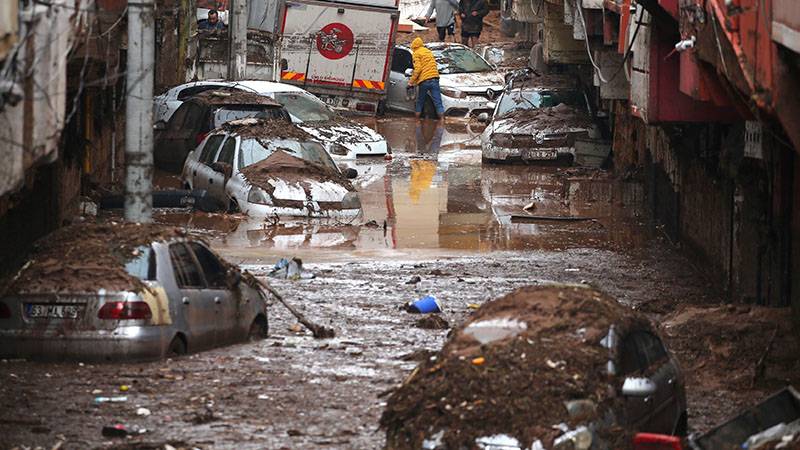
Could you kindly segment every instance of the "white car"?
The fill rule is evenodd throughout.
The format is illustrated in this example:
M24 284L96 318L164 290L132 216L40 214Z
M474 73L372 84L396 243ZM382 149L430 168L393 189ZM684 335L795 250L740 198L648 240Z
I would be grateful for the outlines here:
M425 46L432 51L436 60L440 76L439 80L445 117L472 117L484 112L490 113L493 109L489 104L504 88L504 77L482 57L464 45L452 43L429 43ZM404 45L397 45L394 50L387 99L387 108L407 112L414 112L415 108L416 94L410 95L406 85L413 69L411 49ZM435 114L432 99L427 99L422 111L428 118Z
M341 172L321 144L300 128L284 122L249 118L229 122L211 133L190 153L185 161L182 178L189 188L206 190L210 196L231 210L238 210L252 217L321 217L350 218L358 216L361 210L361 203L357 192Z
M390 152L386 139L370 128L341 116L311 93L292 85L265 81L251 80L235 82L220 80L210 80L183 84L171 89L154 99L154 122L166 121L184 100L203 91L223 87L235 88L256 93L270 97L282 104L289 113L293 122L325 145L325 149L336 159L351 159L361 156L381 156Z

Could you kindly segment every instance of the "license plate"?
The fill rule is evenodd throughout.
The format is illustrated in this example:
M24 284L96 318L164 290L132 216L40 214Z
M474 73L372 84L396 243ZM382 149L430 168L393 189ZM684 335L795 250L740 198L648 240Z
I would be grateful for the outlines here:
M330 106L335 107L339 106L339 98L337 97L321 97L321 98L324 102Z
M62 305L38 304L26 304L27 316L31 318L51 318L74 319L78 318L83 308L81 305L70 305L66 304Z
M557 149L547 150L524 150L522 154L523 159L548 160L552 160L557 159L558 153Z

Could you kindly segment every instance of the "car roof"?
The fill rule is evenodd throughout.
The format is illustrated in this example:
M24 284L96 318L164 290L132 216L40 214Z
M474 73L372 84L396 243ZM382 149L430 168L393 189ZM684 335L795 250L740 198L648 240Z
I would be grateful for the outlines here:
M245 118L226 122L208 134L210 135L227 134L239 136L243 139L260 138L291 139L305 141L317 141L314 137L307 132L296 125L279 119Z
M273 99L259 94L235 89L224 88L204 91L193 96L186 100L187 102L191 101L205 105L223 106L248 105L260 105L278 107L282 107L282 105Z
M431 42L423 44L430 50L442 50L452 48L460 48L469 50L475 52L470 48L462 44L446 42ZM410 51L412 51L409 44L399 44L395 46Z

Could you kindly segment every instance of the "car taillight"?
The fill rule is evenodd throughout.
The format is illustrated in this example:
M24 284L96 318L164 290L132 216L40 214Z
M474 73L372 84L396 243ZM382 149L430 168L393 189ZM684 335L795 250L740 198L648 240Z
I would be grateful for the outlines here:
M198 145L204 140L208 133L198 133L196 136L196 145Z
M108 302L104 304L98 313L99 319L119 320L150 319L152 315L150 308L147 303L140 301L127 302L123 301L117 302Z
M679 437L659 434L643 433L639 433L635 435L633 442L634 446L634 450L682 450L682 445Z
M5 303L1 302L0 303L0 319L6 319L11 317L11 311L9 307Z
M356 108L357 111L368 112L374 112L375 110L375 105L370 103L357 103Z

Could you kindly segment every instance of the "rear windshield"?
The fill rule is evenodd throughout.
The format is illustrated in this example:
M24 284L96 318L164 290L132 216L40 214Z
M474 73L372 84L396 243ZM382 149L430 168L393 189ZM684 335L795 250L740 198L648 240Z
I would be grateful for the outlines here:
M337 171L337 167L323 147L319 143L309 141L303 142L295 140L285 139L280 139L268 140L264 139L250 138L242 141L240 146L239 169L266 159L270 155L275 151L279 149L284 151L294 156L331 169Z
M302 122L314 122L331 120L336 118L337 114L329 109L326 104L315 97L306 93L294 92L275 93L275 100L285 107L288 112L296 117Z
M230 121L235 120L254 117L269 119L277 118L278 119L286 119L282 108L274 106L228 106L218 108L214 114L214 128L218 127L223 124Z
M156 280L156 269L155 254L150 246L141 246L134 250L134 258L128 261L125 266L125 269L129 274L142 280Z

